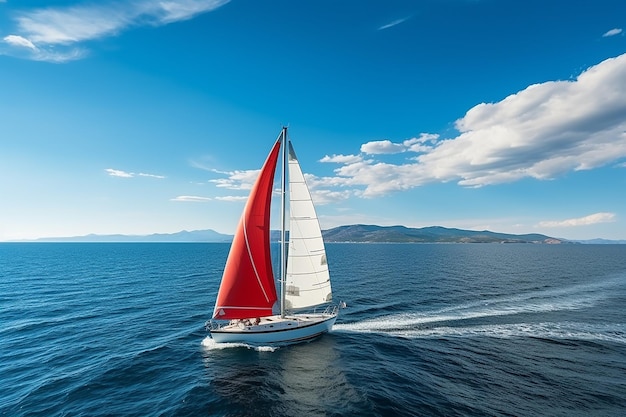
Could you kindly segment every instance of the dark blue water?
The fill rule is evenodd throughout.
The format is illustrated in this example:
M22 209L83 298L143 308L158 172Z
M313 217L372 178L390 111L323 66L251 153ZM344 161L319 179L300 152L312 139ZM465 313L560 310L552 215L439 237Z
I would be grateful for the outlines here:
M626 413L626 245L559 245L481 244L456 245L330 244L327 251L336 299L348 302L332 332L310 343L279 348L215 345L202 327L211 314L228 244L72 244L0 243L0 416L579 416L620 416Z

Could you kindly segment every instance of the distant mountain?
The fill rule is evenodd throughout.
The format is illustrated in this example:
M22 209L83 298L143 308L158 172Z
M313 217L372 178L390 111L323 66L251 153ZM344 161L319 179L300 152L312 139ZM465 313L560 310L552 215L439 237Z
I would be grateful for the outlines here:
M420 228L409 228L402 226L387 226L361 225L342 226L322 231L326 242L386 243L536 243L549 244L572 243L599 244L626 244L624 240L619 241L599 239L574 241L551 237L540 234L523 234L519 235L500 233L488 231L475 231L435 226ZM222 234L210 229L206 230L185 231L169 234L132 235L100 235L92 234L83 236L59 238L42 238L33 241L40 242L229 242L233 239L232 235ZM270 237L274 242L279 240L280 232L273 230Z
M230 242L234 236L219 233L213 230L210 229L206 230L184 231L170 234L131 235L124 235L120 234L110 235L101 235L91 234L83 236L58 238L43 238L34 240L38 242Z
M409 228L402 226L390 226L386 227L371 225L352 225L348 226L342 226L323 231L323 235L326 242L365 242L396 243L541 243L548 244L569 243L565 241L540 234L527 234L519 235L499 233L488 231L474 231L436 226L420 228Z
M626 244L626 240L610 240L598 238L594 239L584 240L578 240L572 241L576 243L587 244Z

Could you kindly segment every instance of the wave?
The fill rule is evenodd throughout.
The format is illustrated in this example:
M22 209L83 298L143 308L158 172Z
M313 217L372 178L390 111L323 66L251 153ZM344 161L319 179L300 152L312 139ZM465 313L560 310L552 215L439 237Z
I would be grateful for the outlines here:
M218 343L213 340L210 336L206 336L201 343L202 347L207 351L220 350L236 348L245 348L262 352L274 352L279 348L276 346L261 346L251 345L243 343Z

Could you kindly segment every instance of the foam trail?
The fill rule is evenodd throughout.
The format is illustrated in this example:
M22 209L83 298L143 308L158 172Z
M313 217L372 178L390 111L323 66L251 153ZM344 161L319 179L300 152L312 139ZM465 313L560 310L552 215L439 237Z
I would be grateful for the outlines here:
M506 316L527 313L542 313L554 311L572 310L582 308L589 304L577 302L554 302L538 304L534 303L515 306L487 306L478 309L466 308L461 306L455 309L449 309L420 313L405 313L385 316L352 323L342 323L334 325L334 329L338 330L368 332L383 332L402 328L409 329L418 326L446 322L473 319Z
M571 322L550 322L495 324L468 326L442 326L418 328L406 326L406 322L381 321L377 323L373 321L336 325L333 331L341 331L375 333L383 333L390 336L408 338L472 337L483 336L499 338L532 337L550 339L564 339L598 341L607 341L617 343L626 344L626 326L618 324L599 325L595 324Z
M539 291L534 291L517 295L480 300L431 311L396 314L384 316L352 323L338 323L333 328L340 331L375 332L410 331L420 326L446 322L527 314L577 310L594 306L600 299L604 298L603 292L596 291L605 285L595 285L573 286L568 288Z
M615 324L601 326L586 323L568 322L557 323L553 322L542 322L540 323L524 323L489 325L461 327L439 327L427 329L389 332L391 336L410 338L472 337L481 336L500 338L530 337L546 339L562 339L596 341L603 341L626 344L626 333L623 325Z
M250 345L243 343L218 343L213 340L210 336L206 336L201 343L202 347L207 351L228 349L235 348L243 348L252 349L261 352L273 352L278 349L278 347L270 346L258 346Z

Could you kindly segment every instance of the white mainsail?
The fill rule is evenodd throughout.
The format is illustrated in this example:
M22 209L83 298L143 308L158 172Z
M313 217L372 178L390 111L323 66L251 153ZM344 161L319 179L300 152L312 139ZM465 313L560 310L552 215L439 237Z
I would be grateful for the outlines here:
M287 262L285 303L288 309L295 310L311 307L330 302L332 298L330 279L325 250L320 227L311 196L291 143L289 142L288 160L290 217L289 228L289 246Z

